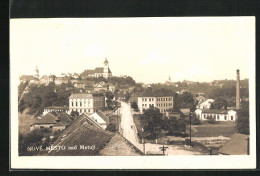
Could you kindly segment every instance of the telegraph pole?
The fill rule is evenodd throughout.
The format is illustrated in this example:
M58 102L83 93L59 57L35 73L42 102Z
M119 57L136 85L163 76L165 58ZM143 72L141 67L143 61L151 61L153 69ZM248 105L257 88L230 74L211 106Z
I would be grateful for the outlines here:
M165 152L168 147L165 147L163 144L163 147L158 148L162 150L160 151L163 151L163 155L165 155Z
M190 111L190 147L192 147L191 136L191 121L192 113Z

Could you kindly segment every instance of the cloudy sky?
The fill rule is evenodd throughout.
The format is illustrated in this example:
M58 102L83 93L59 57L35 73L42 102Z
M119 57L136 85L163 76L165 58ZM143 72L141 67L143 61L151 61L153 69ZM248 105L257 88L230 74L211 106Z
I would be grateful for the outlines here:
M242 79L249 77L249 61L255 59L255 29L253 17L231 17L219 18L215 17L191 18L112 18L66 19L12 19L10 23L10 44L11 72L14 71L19 74L34 74L36 65L40 71L40 75L51 74L59 75L62 73L82 73L84 70L102 66L105 58L108 59L110 68L114 76L127 75L131 76L138 82L150 83L159 82L165 82L170 76L172 81L180 81L184 80L199 81L209 81L221 79L235 79L236 69L240 69Z

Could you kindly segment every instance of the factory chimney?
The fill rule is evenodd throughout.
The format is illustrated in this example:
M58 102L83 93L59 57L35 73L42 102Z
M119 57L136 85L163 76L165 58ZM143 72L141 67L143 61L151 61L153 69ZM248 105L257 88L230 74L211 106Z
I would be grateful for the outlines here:
M236 84L236 109L240 109L240 76L239 69L237 69L236 74L236 79L237 77Z

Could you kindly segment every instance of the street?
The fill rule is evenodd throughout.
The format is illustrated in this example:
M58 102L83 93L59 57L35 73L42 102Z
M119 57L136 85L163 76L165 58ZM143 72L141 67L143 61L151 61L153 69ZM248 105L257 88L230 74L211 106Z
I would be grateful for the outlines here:
M143 144L139 143L137 136L133 119L131 112L131 106L124 102L121 102L121 109L120 109L122 117L121 118L121 127L123 130L122 135L127 139L134 145L142 151L143 151ZM189 151L181 149L180 148L179 146L171 145L167 145L168 149L165 152L166 155L198 155L202 153L197 152ZM157 152L155 153L163 152L158 148L161 147L164 145L157 144L145 143L145 153L150 152Z

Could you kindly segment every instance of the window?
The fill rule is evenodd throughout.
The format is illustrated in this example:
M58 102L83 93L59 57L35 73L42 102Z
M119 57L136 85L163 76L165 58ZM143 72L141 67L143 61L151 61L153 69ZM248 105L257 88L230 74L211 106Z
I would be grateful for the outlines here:
M147 101L146 97L145 100L146 101Z
M88 109L88 112L90 112L90 109Z
M144 101L144 98L142 98L142 101Z
M166 100L167 102L167 97Z
M76 101L76 105L77 107L77 103Z
M217 119L219 120L219 115L217 115Z
M227 120L227 116L225 115L224 119L225 117L225 120Z
M80 106L82 106L82 102L80 102Z
M233 120L233 116L231 116L231 120Z
M142 104L142 107L144 107L144 104Z
M72 105L73 107L73 103L72 101Z

